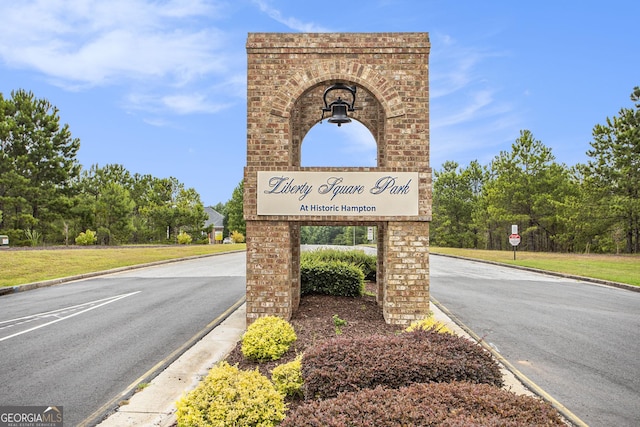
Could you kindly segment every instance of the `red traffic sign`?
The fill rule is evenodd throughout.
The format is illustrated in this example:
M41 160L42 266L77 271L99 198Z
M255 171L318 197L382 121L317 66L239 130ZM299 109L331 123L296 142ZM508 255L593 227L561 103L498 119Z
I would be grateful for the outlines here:
M520 244L521 238L519 234L511 234L509 237L509 241L512 246L516 246Z

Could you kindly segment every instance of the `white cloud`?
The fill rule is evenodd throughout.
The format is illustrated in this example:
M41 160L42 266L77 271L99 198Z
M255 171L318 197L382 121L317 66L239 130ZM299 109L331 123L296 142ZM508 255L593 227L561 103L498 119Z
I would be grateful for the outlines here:
M210 73L225 71L221 58L217 58L198 46L207 46L207 41L216 39L216 34L209 32L186 34L178 32L162 34L141 34L122 29L115 29L104 33L74 49L57 40L37 45L23 46L14 64L22 67L35 69L64 85L97 86L120 83L124 80L164 79L169 85L184 85L197 78Z
M129 108L157 111L162 109L180 114L217 112L229 102L214 102L206 98L215 92L197 93L195 88L213 77L227 80L236 78L231 67L238 62L234 53L225 52L226 35L209 24L212 18L220 17L221 9L215 1L195 0L168 0L160 2L147 0L25 0L0 4L0 14L3 18L0 28L0 59L12 68L37 71L54 84L70 90L85 90L93 87L122 86L129 92L126 103ZM227 90L228 96L236 98L245 94Z
M438 168L442 161L456 159L462 164L476 158L482 162L496 154L496 149L503 146L517 134L518 126L522 121L511 100L505 99L501 87L502 83L496 80L486 66L491 60L506 55L489 49L470 46L463 46L449 36L437 34L432 39L430 79L431 114L430 118L431 134L431 159L433 167ZM471 154L475 158L467 158Z
M179 20L190 18L196 19L215 10L198 0L170 1L161 4L136 0L115 0L107 2L96 0L38 0L17 2L0 7L3 24L1 30L0 57L9 65L16 68L35 69L61 84L87 86L100 86L130 79L165 78L172 84L184 84L199 76L224 71L224 57L215 51L224 41L224 34L212 28L189 27Z
M470 90L468 95L460 97L452 95L447 99L437 100L434 107L432 106L432 129L440 129L473 124L479 125L502 120L506 117L516 114L513 107L510 102L498 98L498 92L494 89L479 89L477 90Z
M278 22L293 30L303 32L331 32L331 30L313 23L306 23L301 21L294 17L284 17L280 11L272 7L267 0L253 0L253 3L257 5L261 11L269 16L269 17Z
M144 111L156 114L184 115L193 114L213 114L237 105L238 100L246 97L246 76L232 75L228 79L209 86L202 86L197 89L183 88L177 88L171 91L167 89L160 92L152 90L145 91L141 90L134 91L127 95L124 104L125 108L131 111ZM148 123L158 126L168 124L167 120L149 119Z
M139 111L150 113L156 115L165 115L212 114L228 108L231 104L222 102L218 103L214 102L206 94L195 92L178 92L170 94L161 94L150 92L152 93L132 93L127 96L124 105L126 109L132 112ZM170 124L167 120L163 120L156 117L152 119L145 119L146 122L157 126Z
M215 113L228 107L228 104L217 104L210 101L204 94L195 93L187 94L169 95L161 98L162 105L167 109L169 109L179 114L208 113Z
M157 127L166 127L171 126L170 122L164 119L158 118L147 118L142 120L144 121L144 122L152 126Z
M432 35L432 48L430 56L430 97L434 99L457 92L469 86L483 80L480 68L485 61L506 55L503 53L495 52L485 48L462 46L450 36L439 34Z

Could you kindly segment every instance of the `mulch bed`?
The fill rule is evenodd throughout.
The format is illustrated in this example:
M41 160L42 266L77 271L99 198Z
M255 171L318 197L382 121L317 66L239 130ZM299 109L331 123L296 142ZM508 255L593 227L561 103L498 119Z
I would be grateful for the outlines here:
M323 295L307 295L302 297L298 309L294 312L290 322L297 334L297 340L283 357L277 361L257 363L243 358L240 341L225 360L232 365L237 364L240 369L251 370L256 368L264 375L270 377L272 369L281 364L291 361L308 347L332 338L341 337L359 337L367 335L392 335L401 330L401 326L387 324L384 319L381 306L376 303L376 297L367 295L354 298ZM333 318L334 314L340 319L346 321L345 325L340 327L338 334ZM374 284L367 284L367 291L374 289Z

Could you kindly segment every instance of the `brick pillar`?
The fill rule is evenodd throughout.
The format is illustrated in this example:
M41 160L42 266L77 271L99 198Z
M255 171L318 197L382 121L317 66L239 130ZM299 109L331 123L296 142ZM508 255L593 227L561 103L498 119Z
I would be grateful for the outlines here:
M386 257L385 253L386 243L386 222L382 222L378 224L377 233L377 269L376 273L377 289L377 296L376 300L377 304L382 306L384 299L385 277L385 261Z
M291 261L290 282L291 286L290 291L292 312L298 309L300 302L300 293L301 289L300 276L300 255L301 251L300 244L300 224L296 222L290 222L290 245Z
M386 227L385 240L385 285L383 307L383 314L387 323L396 324L408 324L413 321L425 318L429 311L429 299L428 222L389 222Z
M292 282L290 278L292 267L291 235L289 221L246 221L247 245L246 275L247 293L246 299L247 309L247 324L260 317L274 315L290 320L292 312Z

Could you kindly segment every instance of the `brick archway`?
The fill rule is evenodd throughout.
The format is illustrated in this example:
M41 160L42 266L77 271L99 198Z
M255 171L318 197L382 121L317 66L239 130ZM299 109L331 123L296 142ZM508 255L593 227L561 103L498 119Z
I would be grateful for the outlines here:
M299 72L289 80L281 92L277 94L272 104L271 114L283 117L290 117L294 104L309 88L333 81L348 82L362 87L370 91L383 107L386 117L391 118L401 116L406 113L399 94L386 78L378 73L370 67L356 62L338 61L325 61L319 63L318 67L303 73ZM354 70L346 73L342 70ZM370 83L375 81L375 85Z
M427 316L429 307L428 231L431 218L431 171L429 164L428 72L429 41L427 33L355 33L301 34L251 33L247 39L248 71L247 159L244 181L244 213L247 226L247 322L266 315L277 315L288 319L299 304L300 290L299 275L300 225L374 225L378 227L378 299L387 322L402 324ZM264 194L265 175L287 180L294 175L300 179L338 175L365 179L376 174L410 177L406 182L407 192L411 181L415 208L385 211L396 199L380 199L380 209L372 213L350 212L330 212L305 211L302 204L299 211L266 204ZM326 87L337 82L356 85L360 109L352 114L371 131L378 145L378 167L346 168L322 168L300 167L301 140L320 117L321 98Z

